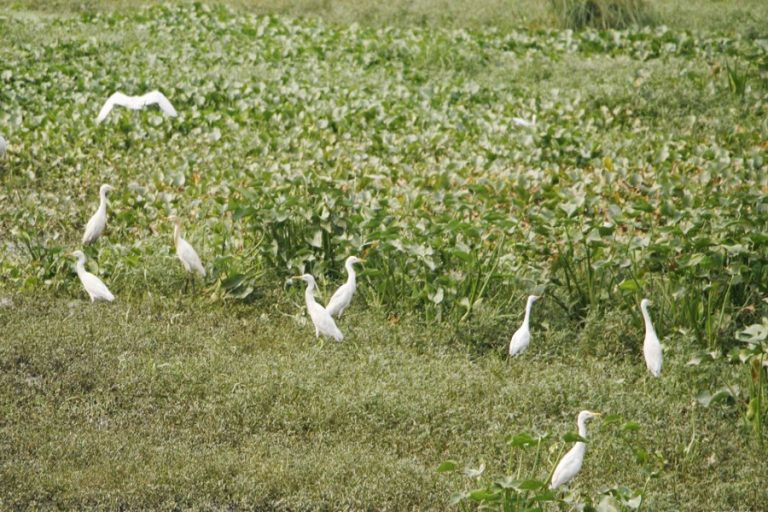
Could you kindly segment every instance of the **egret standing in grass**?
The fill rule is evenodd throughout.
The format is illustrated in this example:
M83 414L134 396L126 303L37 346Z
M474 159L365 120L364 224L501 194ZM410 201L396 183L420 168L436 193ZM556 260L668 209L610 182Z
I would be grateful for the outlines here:
M308 284L305 293L305 298L307 309L316 331L316 337L323 335L331 337L338 341L343 341L343 335L336 325L332 317L326 309L320 304L315 301L314 294L314 290L316 287L316 282L312 275L308 274L304 274L301 276L297 276L292 279L302 279Z
M106 196L107 192L113 190L112 186L105 184L100 187L99 194L100 202L96 212L95 212L86 225L85 232L82 240L84 244L89 244L95 242L102 234L106 226L107 218L106 210L108 201Z
M560 461L556 467L553 473L549 488L555 489L571 481L577 475L581 468L586 451L586 444L579 440L566 454ZM579 413L577 421L579 436L586 439L587 435L586 425L586 421L602 414L584 410Z
M531 310L534 302L540 298L539 296L530 295L527 300L525 314L522 325L518 329L512 336L509 347L509 352L510 356L515 356L521 354L528 346L530 342L531 336L529 327Z
M77 274L83 285L90 297L92 302L99 300L113 301L114 297L104 283L95 275L86 271L84 265L85 265L86 257L84 253L78 250L70 254L77 258L76 269Z
M201 262L200 258L192 246L185 240L181 236L181 218L172 215L168 217L174 224L174 229L173 236L176 249L176 253L178 258L187 272L192 273L197 273L202 277L206 277L206 272ZM188 282L184 288L186 290ZM194 280L194 276L191 278Z
M356 290L356 274L353 265L356 263L363 263L363 260L355 256L349 256L345 262L345 268L348 275L347 282L338 288L331 298L326 307L326 309L331 316L336 316L340 318L345 310L349 305Z
M643 352L646 364L648 369L654 377L659 377L661 373L663 356L662 353L662 348L648 312L648 307L651 302L647 299L641 300L641 309L645 325L645 336L643 346Z

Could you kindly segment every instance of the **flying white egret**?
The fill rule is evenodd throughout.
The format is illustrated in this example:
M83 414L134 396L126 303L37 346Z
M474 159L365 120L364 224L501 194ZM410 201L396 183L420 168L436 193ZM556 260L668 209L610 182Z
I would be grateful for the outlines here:
M95 275L86 271L84 266L86 259L86 255L79 250L72 253L71 255L77 258L76 269L77 274L83 286L89 295L93 303L98 299L109 301L113 301L114 297L104 283Z
M139 110L149 105L157 104L166 115L173 117L177 117L177 112L166 96L155 90L140 96L128 96L118 91L111 95L105 103L99 113L96 122L100 123L107 117L115 105L122 106L134 110Z
M345 262L345 268L348 275L347 282L337 289L326 306L326 309L331 316L336 316L340 318L345 310L349 305L356 290L356 274L353 265L356 263L363 263L363 260L355 256L349 256Z
M645 325L645 336L643 346L643 353L647 367L653 376L660 377L662 366L662 348L648 312L648 306L651 302L647 299L641 300L641 309Z
M90 244L99 238L103 232L105 228L107 220L106 207L107 209L107 200L106 196L107 192L113 190L112 186L105 184L100 187L99 193L100 197L99 207L90 219L86 225L85 232L82 241L85 244Z
M512 336L509 347L509 352L510 356L515 356L521 354L529 345L531 337L529 326L531 310L534 302L540 298L540 296L530 295L527 300L525 314L522 325L518 329Z
M569 482L577 475L581 468L586 451L586 444L579 440L563 457L559 462L553 473L549 488L555 489ZM600 416L600 413L584 410L579 413L577 421L579 436L583 438L587 437L586 421L592 418Z
M168 219L174 222L174 230L173 235L177 256L182 263L187 272L196 272L202 277L206 277L206 271L202 264L198 255L192 246L185 240L181 236L181 218L171 215Z
M307 284L305 294L305 298L307 309L316 331L316 337L323 335L331 337L338 341L343 341L343 335L336 325L333 319L327 310L320 304L315 301L314 294L314 290L316 287L316 282L312 275L308 274L292 278L304 280Z

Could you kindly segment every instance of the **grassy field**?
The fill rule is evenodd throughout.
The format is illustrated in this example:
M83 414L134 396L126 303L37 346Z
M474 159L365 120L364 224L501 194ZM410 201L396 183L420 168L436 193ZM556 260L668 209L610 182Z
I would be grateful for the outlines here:
M767 349L768 213L765 153L768 136L768 7L762 2L652 2L663 27L573 33L552 28L553 17L542 2L324 2L153 5L134 1L42 2L24 0L0 13L0 132L10 143L0 171L0 509L317 510L444 510L455 492L488 487L503 477L544 480L570 442L562 441L581 409L601 410L608 420L591 422L588 458L570 491L544 508L557 511L604 501L623 486L644 496L642 510L761 510L767 500L765 372L758 367ZM345 341L317 343L304 309L303 289L286 278L307 270L317 276L325 299L343 279L342 262L348 254L365 254L358 294L340 324ZM114 304L90 304L73 270L73 258L102 182L113 184L106 236L86 250L89 270L101 276L118 298ZM155 87L169 96L181 115L172 120L155 111L115 110L101 126L93 122L102 102L117 89L136 94ZM180 215L210 274L204 284L183 293L185 274L173 254L170 214ZM663 376L652 380L641 358L643 324L637 306L643 295L655 301L651 313L666 349ZM528 293L544 293L533 313L531 348L516 360L505 356ZM547 434L539 451L511 449L510 435ZM445 460L457 461L458 471L436 472ZM522 128L514 118L536 121Z

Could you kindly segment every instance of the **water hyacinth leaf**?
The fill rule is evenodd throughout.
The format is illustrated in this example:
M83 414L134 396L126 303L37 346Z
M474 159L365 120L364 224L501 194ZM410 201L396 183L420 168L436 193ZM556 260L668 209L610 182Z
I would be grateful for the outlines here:
M622 512L622 507L618 500L612 496L608 495L603 497L596 508L597 512Z
M463 501L469 498L469 492L463 491L453 493L448 501L449 506L454 506L458 505Z
M479 478L484 472L486 467L485 463L483 463L477 468L466 468L464 472L465 475L471 478Z
M574 432L569 432L565 434L564 434L562 438L566 443L585 442L587 442L587 440L579 435L578 433Z
M736 336L739 341L750 343L759 343L768 339L768 319L763 319L763 323L759 324L753 324L738 332L737 332Z
M474 501L479 502L493 502L501 500L502 496L499 492L489 489L477 489L469 492L469 498Z
M507 444L514 448L535 446L539 444L543 437L535 437L530 434L526 433L521 434L513 435L507 438Z
M640 424L634 421L630 421L625 423L621 427L623 431L631 432L638 431L641 429Z
M735 387L726 387L724 386L712 393L706 390L701 391L697 397L697 402L706 408L710 406L711 404L726 401L730 399L735 399L734 390L739 388Z
M436 472L440 473L454 471L457 467L457 462L452 460L448 460L440 464L436 470Z

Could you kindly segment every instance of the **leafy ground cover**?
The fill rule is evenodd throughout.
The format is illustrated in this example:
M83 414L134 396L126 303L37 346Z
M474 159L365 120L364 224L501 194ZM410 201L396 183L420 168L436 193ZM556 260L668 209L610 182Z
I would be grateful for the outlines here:
M0 286L3 298L3 498L9 506L93 507L443 508L463 478L434 471L444 458L487 466L486 475L501 475L510 467L506 436L525 430L559 434L572 429L577 410L588 407L636 421L659 476L647 486L647 503L658 510L678 507L756 509L767 496L757 483L764 480L761 386L752 369L715 357L729 351L736 362L744 346L762 358L761 332L737 333L767 316L766 291L768 38L758 32L694 32L662 26L622 31L568 31L532 28L351 24L251 13L197 4L110 13L88 7L56 16L15 8L0 17L0 131L10 142L9 156L0 162ZM316 346L301 315L301 290L284 279L305 270L317 275L326 293L339 282L342 259L353 253L367 255L354 315L341 323L349 342ZM90 269L102 276L119 299L116 305L87 308L67 254L76 248L102 182L114 185L107 237L88 249ZM619 437L599 426L576 494L592 498L606 485L645 486L645 475ZM197 299L179 298L183 272L172 256L170 213L179 215L212 275ZM646 383L638 352L642 337L637 302L647 294L656 304L652 312L666 345L665 377ZM136 94L158 87L181 113L172 120L155 111L115 111L102 126L93 122L103 101L114 89ZM534 316L534 343L525 358L510 363L500 357L529 291L546 293ZM728 384L727 404L698 393ZM551 468L562 442L545 455Z

